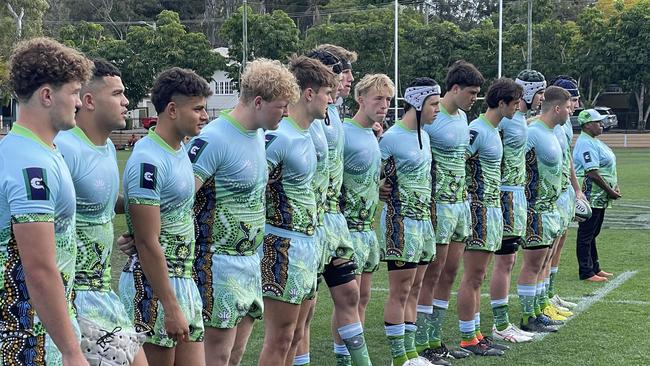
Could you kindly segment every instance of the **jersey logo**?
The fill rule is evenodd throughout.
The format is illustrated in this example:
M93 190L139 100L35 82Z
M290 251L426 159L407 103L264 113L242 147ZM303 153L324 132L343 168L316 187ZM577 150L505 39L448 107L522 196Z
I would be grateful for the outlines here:
M277 137L277 135L271 134L266 134L265 137L265 147L268 148L268 147Z
M191 145L188 151L188 155L191 162L195 163L203 151L207 143L205 140L197 138L193 140Z
M141 163L141 171L140 186L141 188L155 190L156 188L156 174L157 170L155 166L151 164L145 163Z
M42 168L36 167L23 168L23 172L28 200L50 200L50 190L47 183L47 177L46 170Z
M586 163L588 163L592 161L592 159L590 153L591 152L584 152L583 155L583 157Z
M470 137L469 144L472 145L479 133L475 130L470 130Z

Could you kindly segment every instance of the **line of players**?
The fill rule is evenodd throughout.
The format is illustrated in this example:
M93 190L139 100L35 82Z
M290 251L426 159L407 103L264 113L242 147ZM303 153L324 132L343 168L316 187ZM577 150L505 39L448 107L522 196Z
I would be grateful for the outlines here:
M309 365L309 325L316 301L317 279L323 279L333 298L332 332L337 365L371 365L363 329L373 274L386 261L390 287L384 314L385 329L394 365L450 364L445 358L502 354L506 347L480 334L480 287L493 253L497 252L491 285L495 338L513 342L531 341L531 332L557 331L552 324L570 313L561 298L549 295L576 193L581 195L570 160L571 125L566 122L578 98L576 81L562 76L548 89L542 74L527 69L516 79L495 80L486 93L487 111L469 125L464 111L471 109L485 79L473 65L460 61L451 66L445 81L446 94L431 78L417 78L405 89L405 115L383 134L381 126L396 90L391 80L384 74L365 75L356 85L353 94L359 108L354 117L342 121L333 100L350 95L356 54L334 45L322 45L306 55L294 57L287 66L264 58L249 63L241 77L239 104L207 125L206 99L211 93L206 81L187 69L171 68L157 76L151 95L160 121L135 147L125 167L122 198L114 148L108 137L112 130L123 127L128 103L117 67L103 60L90 61L75 51L45 38L19 44L11 57L10 83L20 102L20 119L0 145L3 175L1 192L3 257L2 364L35 364L236 365L241 361L255 319L264 319L265 337L258 365ZM462 348L449 351L442 342L441 328L461 257L465 266L457 301ZM110 262L113 239L112 218L125 212L132 242L126 236L117 241L131 255L121 274L118 297L110 288ZM524 263L517 284L524 317L518 329L508 319L508 290L517 247L523 247ZM373 228L381 193L384 202L379 241ZM541 106L541 114L527 127L526 116ZM185 136L197 136L184 146Z

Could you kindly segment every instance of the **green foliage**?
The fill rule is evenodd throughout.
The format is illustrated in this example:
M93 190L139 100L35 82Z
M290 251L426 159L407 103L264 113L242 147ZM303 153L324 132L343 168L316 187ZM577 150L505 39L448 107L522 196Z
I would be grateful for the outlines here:
M284 11L276 10L269 14L254 13L249 6L247 9L248 61L262 57L284 61L298 51L300 42L299 31L291 18ZM229 50L229 58L232 62L228 75L234 80L238 80L239 66L243 58L242 27L244 8L240 7L235 14L226 20L220 30L221 37L227 42Z
M69 45L78 48L90 56L99 56L114 62L121 69L123 81L126 87L126 94L133 107L149 93L156 75L165 69L175 66L191 69L210 81L214 71L225 68L225 59L213 51L205 35L201 33L188 32L180 22L179 14L165 9L157 16L155 29L149 26L133 26L129 28L125 40L117 40L112 38L101 25L82 22L75 26L71 25L62 28L60 32L60 40Z

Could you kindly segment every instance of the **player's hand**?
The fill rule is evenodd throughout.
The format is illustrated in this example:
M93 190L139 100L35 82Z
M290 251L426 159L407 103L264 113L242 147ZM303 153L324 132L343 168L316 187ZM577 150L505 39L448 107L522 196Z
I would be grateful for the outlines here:
M65 366L89 366L89 364L81 352L82 351L80 351L68 356L64 355L62 357L62 365Z
M177 342L189 341L189 326L187 321L178 304L176 304L171 310L165 309L165 329L168 337L172 339Z
M576 192L576 199L581 199L587 201L586 197L582 191L580 190Z
M615 200L621 197L621 194L615 190L610 190L612 191L608 193L609 198Z
M382 135L384 130L382 124L378 122L375 122L372 127L373 132L378 140Z
M379 196L380 200L386 202L389 200L391 191L392 191L392 186L384 181L384 183L380 185L379 190Z
M136 249L134 241L133 236L127 233L123 233L117 240L117 245L119 250L125 254L130 256L136 253Z

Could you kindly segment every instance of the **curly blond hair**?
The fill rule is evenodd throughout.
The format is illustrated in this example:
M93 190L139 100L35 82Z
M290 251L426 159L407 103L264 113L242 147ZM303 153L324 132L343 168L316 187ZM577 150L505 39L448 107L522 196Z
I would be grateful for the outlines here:
M336 56L336 57L341 58L351 63L353 63L357 61L358 56L356 52L348 50L340 46L335 45L331 44L321 44L316 47L316 50L321 50L329 52Z
M367 74L359 81L355 87L354 92L354 97L356 101L359 96L367 94L371 90L380 91L384 89L388 89L392 98L395 93L395 88L394 84L390 78L385 74Z
M55 89L66 83L76 81L84 83L91 77L93 70L93 63L81 53L54 40L43 37L21 42L16 46L11 56L9 64L10 71L9 76L9 85L19 101L27 101L38 88L45 84L51 84Z
M291 103L297 102L299 98L300 92L295 76L283 65L279 61L261 58L248 63L241 77L240 92L240 97L243 102L247 103L259 96L264 100L268 102L278 99L286 99Z

